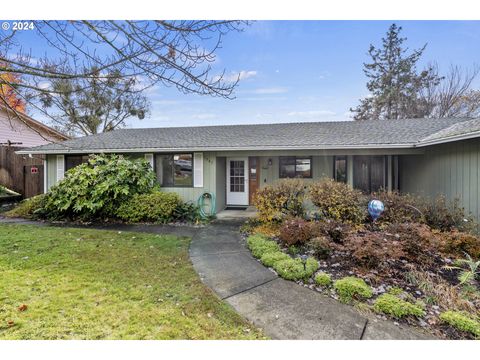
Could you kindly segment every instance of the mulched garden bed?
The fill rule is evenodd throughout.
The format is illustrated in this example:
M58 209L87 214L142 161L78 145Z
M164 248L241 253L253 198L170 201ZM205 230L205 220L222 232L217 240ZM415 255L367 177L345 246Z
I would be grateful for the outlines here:
M276 237L270 237L278 242L282 251L293 257L312 256L318 260L319 264L318 272L324 272L330 274L333 281L349 276L353 276L364 279L366 283L372 287L374 296L363 303L361 309L379 318L392 320L397 324L406 324L420 328L440 338L455 339L475 339L472 334L458 330L442 322L439 318L440 313L450 309L446 304L449 300L439 298L433 295L435 284L424 279L435 279L453 299L462 299L464 295L458 279L459 270L448 270L444 267L453 264L455 257L442 254L437 251L424 249L416 256L393 256L389 259L388 250L378 264L370 267L358 264L358 259L353 256L348 242L339 243L329 242L331 249L328 256L318 257L307 243L294 246L287 246ZM409 316L398 319L374 312L370 307L378 296L387 292L392 289L399 288L403 290L403 298L413 303L420 301L424 304L425 316L421 318ZM474 313L480 314L480 288L478 284L472 286L476 292L468 301L463 299L461 304L454 304L464 307L458 310L468 310ZM299 284L338 300L338 295L332 287L316 286L313 275L306 281L295 281ZM355 236L360 236L371 234L381 234L387 242L403 236L367 226L366 229L350 231Z

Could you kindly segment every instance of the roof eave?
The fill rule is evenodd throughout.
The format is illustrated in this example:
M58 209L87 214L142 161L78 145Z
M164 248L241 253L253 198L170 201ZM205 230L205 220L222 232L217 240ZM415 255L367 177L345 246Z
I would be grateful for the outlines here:
M446 137L431 140L421 141L415 146L418 147L423 147L442 144L452 142L465 140L472 139L480 137L480 130L474 132Z
M414 148L415 144L368 144L364 145L333 145L311 146L264 146L260 147L256 146L238 147L199 147L191 148L187 147L181 148L158 148L154 147L150 148L136 148L102 149L66 149L44 150L20 150L15 153L19 154L43 154L47 155L52 154L79 154L102 153L138 153L161 152L179 152L177 151L194 152L223 151L239 151L290 150L338 150L385 149L397 148L401 149L410 148Z

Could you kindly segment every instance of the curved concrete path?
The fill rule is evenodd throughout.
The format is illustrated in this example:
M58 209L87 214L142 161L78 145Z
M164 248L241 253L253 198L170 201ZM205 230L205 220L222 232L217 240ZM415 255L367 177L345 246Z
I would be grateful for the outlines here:
M414 330L398 326L392 323L374 318L367 318L350 306L342 304L333 299L289 281L285 281L253 258L243 242L238 231L239 223L231 222L216 222L209 226L198 230L191 240L190 255L193 265L204 283L212 289L224 300L234 307L237 312L264 330L266 334L275 339L432 339Z

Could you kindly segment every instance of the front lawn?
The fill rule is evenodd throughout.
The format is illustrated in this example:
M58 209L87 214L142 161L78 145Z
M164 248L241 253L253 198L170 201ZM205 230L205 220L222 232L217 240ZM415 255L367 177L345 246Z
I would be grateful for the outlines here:
M188 253L189 239L172 236L124 232L17 225L0 225L0 339L257 339L264 335L245 321L201 283L189 260Z

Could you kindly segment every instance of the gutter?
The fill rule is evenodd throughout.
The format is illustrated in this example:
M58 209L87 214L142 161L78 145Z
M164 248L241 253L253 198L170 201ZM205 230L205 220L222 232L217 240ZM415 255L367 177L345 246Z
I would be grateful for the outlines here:
M85 150L73 149L39 150L20 150L15 153L20 154L80 154L103 153L132 153L167 152L177 151L194 152L223 151L253 151L276 150L340 150L347 149L352 150L375 149L397 148L401 149L414 148L414 144L369 144L361 146L355 145L346 145L340 146L336 145L318 146L289 146L235 147L203 147L191 148L187 147L183 148L137 148L103 149L91 149Z
M175 148L154 148L156 147L144 148L92 149L83 150L81 149L70 149L66 147L65 149L45 150L20 150L15 153L20 154L28 155L35 154L81 154L104 153L156 153L161 152L165 153L178 152L198 152L221 151L265 151L298 150L353 150L376 149L412 149L447 143L457 141L466 140L480 137L480 130L476 132L430 140L422 140L416 143L392 144L377 144L355 145L341 145L305 146L271 146L227 147L191 147Z

